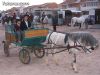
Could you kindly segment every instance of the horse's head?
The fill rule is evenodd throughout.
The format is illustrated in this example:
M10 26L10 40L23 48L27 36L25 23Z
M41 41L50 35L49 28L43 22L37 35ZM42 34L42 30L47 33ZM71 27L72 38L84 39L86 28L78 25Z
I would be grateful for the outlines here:
M95 45L90 48L93 50L94 50L98 48L99 47L99 43L97 39L95 42Z

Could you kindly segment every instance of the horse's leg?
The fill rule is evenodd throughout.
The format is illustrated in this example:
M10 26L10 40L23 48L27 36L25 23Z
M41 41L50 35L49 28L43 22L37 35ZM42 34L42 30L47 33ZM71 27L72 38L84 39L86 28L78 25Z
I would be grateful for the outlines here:
M45 58L46 65L49 65L49 59L48 58L49 53L52 54L52 57L54 52L53 46L54 47L54 44L49 44L49 48L50 48L50 50L48 48L46 53L46 58ZM49 52L50 51L50 52Z
M77 54L73 53L73 57L74 59L72 63L72 66L73 70L77 73L78 72L77 68L76 59L76 55Z
M48 44L48 48L51 48L49 49L51 50L47 49L45 63L46 61L46 65L49 65L49 61L48 56L49 54L53 54L51 55L54 56L54 49L53 49L55 45L53 44ZM45 43L47 43L47 40L49 39L46 39ZM48 37L48 36L47 35L47 37Z
M53 55L53 60L57 66L58 64L59 66L58 62L58 59L56 55L54 54ZM55 38L55 42L53 43L57 44L58 39L59 41L60 36L56 37ZM53 53L54 53L58 50L57 49L53 49ZM52 46L55 47L55 45Z
M83 24L85 24L85 29L88 29L88 23L87 22Z
M79 23L79 29L81 29L81 27L82 23Z
M50 51L51 52L47 51L47 55L48 57L48 52L51 54L52 54L53 58L52 60L54 61L56 65L58 65L58 61L56 55L55 57L55 53L54 55L56 49L54 49L55 45L53 44L51 44L50 47L51 48ZM49 65L49 61L48 63L49 60L47 59L45 60L47 65Z
M73 19L71 19L71 27L73 24Z
M49 61L48 57L49 53L50 53L51 53L53 57L53 61L54 61L56 65L60 65L58 63L58 59L57 58L54 54L55 49L52 49L56 46L53 44L51 44L50 47L51 48L50 52L47 50L46 55L45 61L46 65L50 66L49 65Z
M49 62L48 57L48 51L49 53L48 49L47 49L45 61L46 65L49 66L49 63L48 60Z
M76 56L77 52L78 52L76 48L72 48L70 49L73 60L72 59L72 63L71 66L72 64L72 68L77 74L78 71L76 62L77 62Z
M58 59L56 55L53 54L53 60L57 66L58 64L59 66L58 62ZM56 50L55 48L54 50Z

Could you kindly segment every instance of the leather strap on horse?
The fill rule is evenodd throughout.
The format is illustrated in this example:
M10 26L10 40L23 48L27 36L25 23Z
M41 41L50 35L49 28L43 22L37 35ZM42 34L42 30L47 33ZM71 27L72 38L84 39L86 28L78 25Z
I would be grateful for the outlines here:
M48 43L50 43L50 37L53 32L52 31L48 38Z

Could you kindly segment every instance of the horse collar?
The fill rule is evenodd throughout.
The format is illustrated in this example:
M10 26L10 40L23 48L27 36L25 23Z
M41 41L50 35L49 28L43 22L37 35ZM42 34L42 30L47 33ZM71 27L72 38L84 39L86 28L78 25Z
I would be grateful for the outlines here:
M52 31L48 37L48 43L50 43L50 36L51 36L53 32Z
M66 33L64 41L65 43L65 45L68 40L69 33Z

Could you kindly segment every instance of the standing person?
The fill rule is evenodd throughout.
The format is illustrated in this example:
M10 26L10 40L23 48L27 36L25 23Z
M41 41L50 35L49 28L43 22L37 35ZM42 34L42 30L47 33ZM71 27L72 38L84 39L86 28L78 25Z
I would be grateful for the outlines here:
M44 28L44 22L43 21L46 15L45 16L45 12L43 12L41 18L41 20L43 28Z
M52 19L53 31L56 31L56 27L58 24L58 17L57 13L53 13L52 18Z
M9 16L8 18L8 13L7 13L4 18L4 24L8 24L9 22L9 18L8 20Z
M31 23L32 25L33 18L33 14L31 12L29 15L29 20Z
M45 12L43 12L41 18L42 16L42 23L44 19L46 15L45 16Z
M22 22L24 18L24 14L22 13L21 12L20 17L20 18Z
M29 20L28 19L28 15L24 15L23 22L22 20L20 28L21 30L21 35L22 33L21 38L21 42L23 40L24 36L24 31L31 28L31 24Z
M28 19L28 15L24 15L24 18L22 22L21 23L21 30L23 31L31 28L31 24L29 20Z
M70 26L71 26L70 23L71 23L72 15L72 11L68 10L66 10L65 13L65 25Z
M70 25L71 21L71 15L70 17L69 15L65 17L65 22L67 26L72 26Z
M13 13L13 19L16 19L16 13Z

